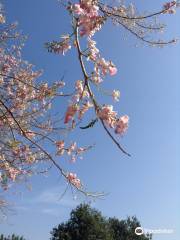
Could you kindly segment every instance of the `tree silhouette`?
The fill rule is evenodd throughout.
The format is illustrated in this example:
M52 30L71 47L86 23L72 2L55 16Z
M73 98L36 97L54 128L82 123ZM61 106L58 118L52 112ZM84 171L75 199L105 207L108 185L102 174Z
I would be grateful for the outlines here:
M0 236L0 240L24 240L26 239L22 236L20 236L13 234L10 236L9 234L7 237L2 234Z
M139 236L135 234L135 228L140 227L140 223L136 217L129 217L125 220L120 220L116 218L107 218L103 216L100 212L86 204L80 204L77 208L71 211L70 218L67 222L60 224L52 230L51 234L52 236L51 240L147 240L151 239L151 236L145 235L143 234Z

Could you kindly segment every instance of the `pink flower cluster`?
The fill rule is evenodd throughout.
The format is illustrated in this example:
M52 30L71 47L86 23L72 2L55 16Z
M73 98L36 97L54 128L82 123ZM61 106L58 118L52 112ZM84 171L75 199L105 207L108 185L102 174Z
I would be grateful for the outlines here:
M91 79L95 84L99 84L104 80L101 78L108 74L110 74L112 76L116 74L117 73L117 69L114 64L110 61L106 61L104 58L100 58L96 60L94 67L94 72L92 74Z
M114 64L110 61L106 61L104 58L100 58L100 60L99 58L97 62L96 60L96 67L94 67L100 69L103 75L105 75L109 73L111 76L115 75L117 73L117 69Z
M98 114L99 118L105 122L108 126L115 129L115 133L118 134L123 135L126 131L128 129L129 117L126 115L119 118L117 118L117 114L114 110L113 112L113 106L111 105L105 105L100 109Z
M66 124L70 121L73 120L74 117L79 108L77 104L71 104L73 105L69 105L66 112L65 117L64 123Z
M68 181L72 184L77 188L81 188L82 185L80 179L78 179L76 174L74 173L68 173L67 176Z
M75 87L76 91L72 98L72 102L68 107L66 112L65 117L64 123L66 124L71 121L75 119L74 118L77 112L78 112L78 119L81 119L85 113L89 110L89 108L93 107L93 105L87 100L83 103L80 108L80 106L81 100L85 98L89 98L89 94L85 86L83 86L83 82L81 80L77 80L75 84Z
M78 143L74 142L68 147L67 152L67 154L70 155L74 152L75 152L77 148L77 144ZM75 160L73 157L74 161L75 161Z
M117 69L113 63L111 62L113 61L106 61L103 57L102 59L99 53L99 49L97 49L96 44L96 42L90 38L88 38L88 53L87 60L91 60L94 64L94 71L92 72L91 79L94 83L98 85L99 84L104 80L102 79L105 75L109 74L112 76L116 74L117 73Z
M96 45L96 41L92 40L89 36L88 41L88 46L89 52L87 60L89 60L89 59L95 62L99 55L99 49L97 49Z
M8 173L11 180L14 181L16 180L16 177L22 172L18 169L16 169L11 167L8 169Z
M100 30L103 20L104 19L100 16L99 15L98 10L99 12L99 7L97 6L93 0L83 0L79 2L81 3L75 4L72 6L72 10L78 17L78 23L80 27L80 35L83 36L85 35L90 36L94 35L95 32L99 30Z
M121 117L117 120L116 124L115 131L116 134L120 134L121 135L125 133L128 128L129 119L130 118L126 115Z
M78 103L80 99L82 99L86 97L88 98L89 96L89 94L87 90L86 91L86 87L83 86L83 81L79 80L77 80L75 84L76 93L75 94L72 98L72 100L74 103Z
M81 119L82 119L83 115L90 109L88 108L92 108L93 106L93 104L88 101L86 102L85 102L79 110L78 118Z
M24 42L24 37L17 33L16 26L11 24L12 25L1 26L0 37L1 46L0 49L0 91L1 99L0 109L3 114L0 115L0 133L1 137L0 146L0 181L4 189L6 189L17 179L23 178L31 173L38 171L39 162L44 162L48 157L44 150L44 146L47 145L47 138L53 142L54 142L51 132L55 135L58 124L55 129L51 113L46 113L52 101L52 98L56 96L60 87L64 86L64 82L55 82L51 87L46 83L40 81L36 81L42 72L33 70L33 65L22 59L21 53ZM62 54L69 48L68 37L63 37L64 41L63 43ZM3 24L5 19L0 13L0 23ZM63 147L58 144L59 150ZM37 167L33 166L37 163Z
M111 105L104 105L98 113L98 117L102 119L109 127L114 128L115 126L117 114L117 112L113 111L113 106Z
M0 164L0 181L2 184L3 179L6 178L6 182L8 182L8 180L10 180L14 182L19 175L24 174L22 173L24 172L19 169L15 167L13 167L7 162L5 162L5 157L4 155L0 155L2 162Z
M27 164L31 164L35 162L36 160L36 154L31 151L28 145L24 145L15 147L14 148L12 153L14 158L16 159L20 158L18 159L25 159Z
M65 148L65 142L62 140L58 140L60 141L56 141L55 143L57 150L56 154L59 155L63 155L66 151L67 155L71 157L70 160L72 163L76 162L77 157L86 151L87 151L87 148L82 147L78 147L76 142L72 142L69 146ZM82 158L82 156L79 157Z
M63 140L59 141L56 142L57 151L57 155L63 155L65 150L65 144Z
M163 13L167 13L172 14L176 13L176 9L175 9L177 4L176 1L170 1L172 2L168 2L163 5L163 9L166 11Z

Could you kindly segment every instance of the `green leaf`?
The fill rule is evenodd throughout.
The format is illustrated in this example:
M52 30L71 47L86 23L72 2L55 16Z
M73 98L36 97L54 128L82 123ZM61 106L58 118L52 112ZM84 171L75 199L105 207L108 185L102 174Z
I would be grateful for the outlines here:
M79 128L84 130L85 129L92 128L98 120L98 118L94 119L87 125L83 127L81 127Z

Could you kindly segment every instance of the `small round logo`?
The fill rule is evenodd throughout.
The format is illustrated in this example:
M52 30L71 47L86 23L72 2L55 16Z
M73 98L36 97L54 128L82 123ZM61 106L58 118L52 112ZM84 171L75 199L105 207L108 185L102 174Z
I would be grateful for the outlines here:
M142 235L144 232L142 227L137 227L135 230L135 234L138 235Z

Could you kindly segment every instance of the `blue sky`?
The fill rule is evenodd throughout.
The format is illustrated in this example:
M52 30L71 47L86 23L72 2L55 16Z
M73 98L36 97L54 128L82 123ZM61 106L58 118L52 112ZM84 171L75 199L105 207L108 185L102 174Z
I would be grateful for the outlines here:
M130 118L130 126L128 132L120 141L132 155L131 159L123 155L111 141L98 123L92 130L76 132L72 137L79 140L80 145L96 143L96 147L85 155L83 159L72 166L63 162L65 166L77 172L89 190L102 191L109 193L103 200L97 200L91 204L108 216L115 216L121 218L128 216L136 215L140 221L143 227L155 229L160 228L174 229L174 233L170 235L155 235L153 240L179 240L180 234L178 227L180 216L178 210L180 198L179 184L180 180L180 165L179 161L180 151L179 147L180 137L180 129L179 125L180 119L179 103L180 97L179 91L180 87L180 44L173 46L168 46L162 49L141 46L135 47L137 40L127 34L125 40L123 30L108 24L96 37L98 46L106 59L112 59L118 68L118 73L115 77L107 79L104 87L112 90L118 88L121 92L120 102L115 104L115 108L121 114L128 114ZM70 27L69 22L69 17L60 6L56 0L37 0L26 1L20 0L4 1L7 14L7 18L9 22L17 20L20 28L28 37L24 50L24 58L35 65L40 69L44 69L43 78L49 81L59 79L65 71L65 79L68 86L81 77L81 73L74 57L75 51L73 50L64 57L47 53L43 46L46 41L58 39L61 34L67 33ZM59 199L66 186L54 171L46 177L35 176L31 181L33 191L28 191L25 186L17 186L13 193L8 197L12 204L12 211L7 220L0 225L0 233L10 234L14 233L22 235L30 240L46 240L50 237L49 233L55 225L67 219L72 208L86 199L78 195L75 201L70 191L60 201ZM178 25L180 18L180 12L172 16L163 16L162 19L168 26L163 38L180 37L180 29ZM141 10L151 10L161 8L163 1L159 0L138 0L134 1ZM63 106L60 101L56 105L57 111L63 112ZM103 103L112 102L108 97L100 98Z

